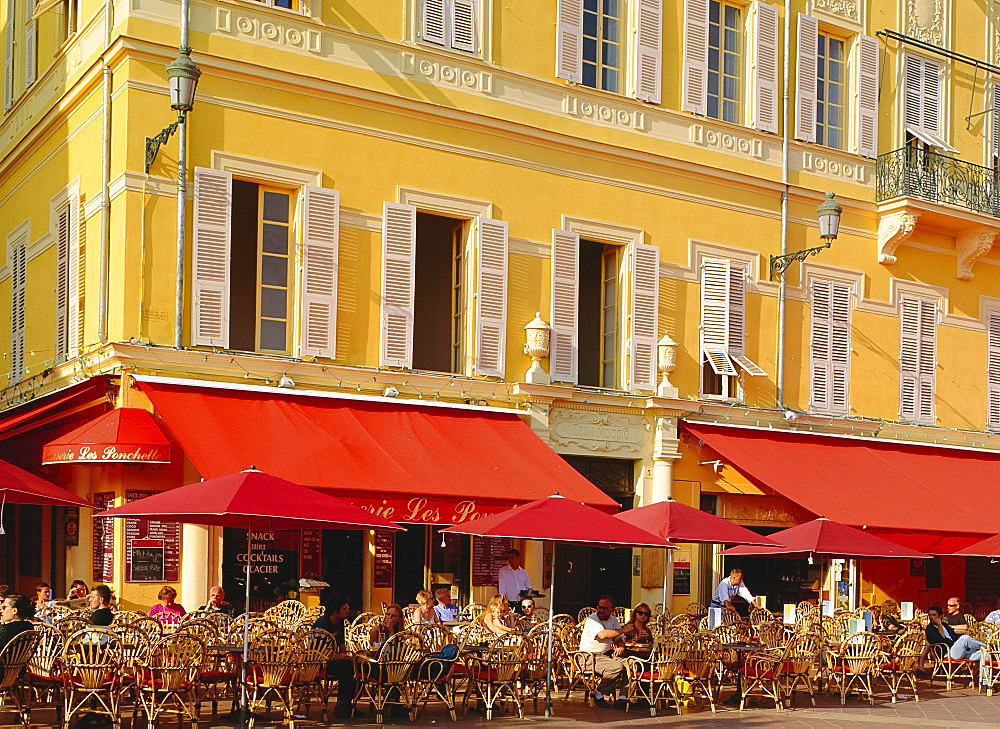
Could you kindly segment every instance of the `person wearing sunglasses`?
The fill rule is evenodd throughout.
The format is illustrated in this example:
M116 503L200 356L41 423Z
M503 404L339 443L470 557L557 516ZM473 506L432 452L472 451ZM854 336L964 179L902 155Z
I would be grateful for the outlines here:
M945 622L952 627L954 631L960 635L968 632L967 620L961 610L961 600L957 597L949 597L946 603L946 613L943 617Z
M644 645L652 643L653 636L649 628L652 613L650 607L645 603L640 603L633 608L630 619L625 626L633 626L633 630L626 640L627 645L639 644Z

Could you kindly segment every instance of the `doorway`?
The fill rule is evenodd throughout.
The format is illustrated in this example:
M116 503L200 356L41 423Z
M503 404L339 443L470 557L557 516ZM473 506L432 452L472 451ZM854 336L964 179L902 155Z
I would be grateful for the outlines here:
M335 592L346 597L353 611L362 609L363 589L364 550L365 538L364 532L349 530L322 530L322 566L323 580L330 585L329 592Z

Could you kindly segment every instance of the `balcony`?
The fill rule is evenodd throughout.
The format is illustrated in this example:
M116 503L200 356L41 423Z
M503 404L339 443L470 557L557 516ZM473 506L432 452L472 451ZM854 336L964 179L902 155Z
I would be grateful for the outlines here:
M957 278L972 279L972 265L989 251L1000 228L1000 173L990 168L964 161L919 147L908 146L879 156L876 162L876 199L879 222L879 263L894 264L896 249L920 226L951 234L956 238Z

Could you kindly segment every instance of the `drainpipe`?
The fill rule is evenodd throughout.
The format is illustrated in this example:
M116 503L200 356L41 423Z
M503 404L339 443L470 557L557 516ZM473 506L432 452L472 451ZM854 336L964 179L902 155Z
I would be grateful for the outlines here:
M111 164L111 141L112 127L111 114L112 80L108 57L111 43L113 4L113 0L105 0L104 11L105 40L102 58L102 144L101 148L102 160L101 215L99 257L99 291L98 336L100 343L106 343L108 336L107 314L108 264L110 245L110 195L109 191Z
M186 188L187 114L184 113L182 122L178 129L177 211L176 270L175 297L175 321L174 346L178 349L183 348L184 279L186 224ZM188 46L189 0L181 0L180 9L180 46L183 50Z
M780 249L780 255L787 255L788 202L789 192L789 143L790 105L789 101L790 65L790 0L785 0L784 7L783 80L782 109L782 179ZM783 409L785 328L786 276L782 271L779 284L777 361L776 370L776 401L778 409Z

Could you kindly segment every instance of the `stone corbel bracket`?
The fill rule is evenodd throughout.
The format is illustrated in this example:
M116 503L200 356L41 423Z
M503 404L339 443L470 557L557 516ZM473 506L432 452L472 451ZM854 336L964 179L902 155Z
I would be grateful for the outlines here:
M885 264L892 264L896 262L895 250L914 232L919 214L906 211L900 211L882 215L879 221L878 238L878 262Z
M993 228L983 226L960 232L956 237L957 278L963 280L970 280L974 277L972 266L990 250L999 231Z

